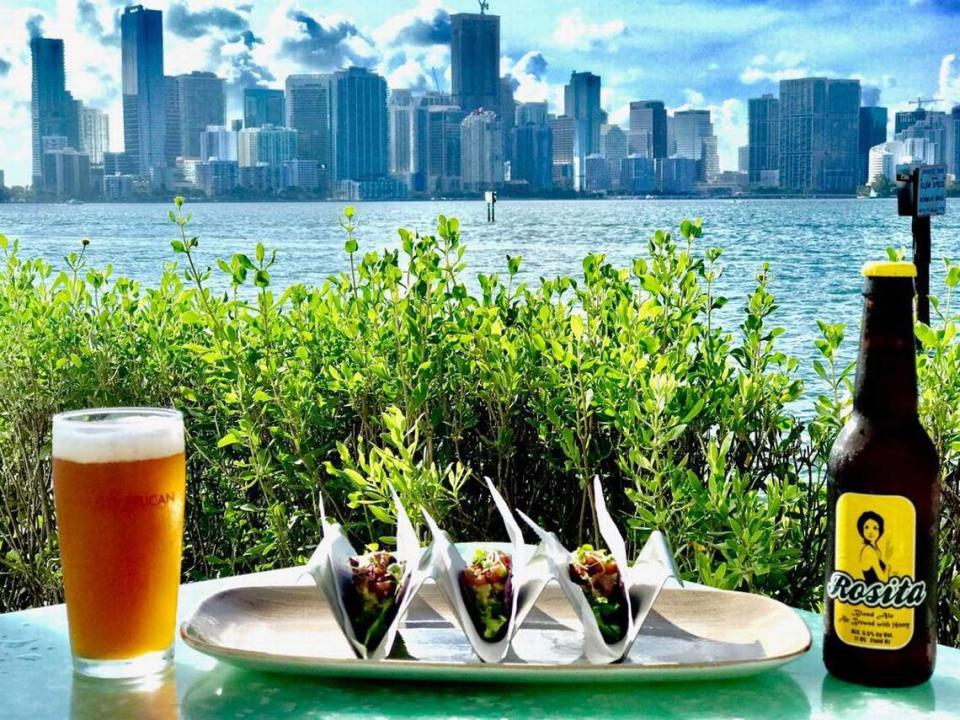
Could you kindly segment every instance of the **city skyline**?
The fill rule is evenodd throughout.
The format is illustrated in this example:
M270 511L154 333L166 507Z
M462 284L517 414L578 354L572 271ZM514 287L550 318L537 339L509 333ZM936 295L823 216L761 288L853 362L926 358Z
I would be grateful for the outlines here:
M851 20L872 42L856 42L847 22L844 39L827 21L848 4L807 3L789 12L752 2L709 7L704 3L686 3L685 23L669 19L656 2L640 16L626 3L565 4L558 10L536 0L519 8L495 1L489 11L501 17L500 71L515 80L517 101L549 100L551 112L562 113L571 71L591 72L602 77L601 105L612 121L627 130L630 100L661 98L669 110L711 109L721 169L737 168L737 148L747 143L747 99L777 90L777 79L815 75L861 79L866 100L873 96L890 109L890 122L917 94L946 98L936 109L947 110L960 100L960 65L954 57L954 41L943 32L943 15L952 12L944 3L873 3L871 12ZM242 117L241 90L259 80L271 88L282 89L287 73L331 72L349 64L367 65L384 74L390 88L434 89L433 69L443 90L451 91L449 12L476 12L473 2L359 3L325 2L321 13L318 3L218 3L196 0L190 3L162 1L147 6L164 11L165 75L213 70L227 81L227 118ZM28 37L31 32L64 39L67 86L75 97L110 114L111 150L122 150L119 30L113 15L123 9L107 1L17 3L0 9L0 17L11 30L0 42L0 111L7 118L0 144L0 164L10 185L30 182L30 77ZM914 43L905 43L901 30L884 21L884 13L909 16ZM681 69L662 74L664 53ZM824 27L812 38L802 29L815 21Z

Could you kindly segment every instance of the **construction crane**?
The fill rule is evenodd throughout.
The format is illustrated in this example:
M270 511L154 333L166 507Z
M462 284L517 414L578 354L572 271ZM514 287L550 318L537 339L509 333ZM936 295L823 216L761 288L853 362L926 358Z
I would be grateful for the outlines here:
M480 8L480 14L483 15L485 14L485 11L489 9L489 0L478 0Z
M908 104L912 104L917 105L917 109L919 110L923 109L923 103L930 103L941 102L944 100L941 98L931 98L923 99L922 97L918 96L916 100L908 101Z

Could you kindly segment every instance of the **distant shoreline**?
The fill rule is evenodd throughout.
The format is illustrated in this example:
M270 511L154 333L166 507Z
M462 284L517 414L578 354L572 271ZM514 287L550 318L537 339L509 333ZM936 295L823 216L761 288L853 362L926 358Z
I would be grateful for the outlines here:
M524 202L619 201L655 202L660 201L732 201L809 200L894 200L894 197L872 198L861 196L837 195L765 195L718 196L692 195L661 195L652 197L624 196L564 197L553 198L533 197L499 197L497 203ZM186 199L191 205L202 204L222 205L237 204L342 204L387 203L398 204L451 202L484 204L484 198L442 197L437 198L379 199L357 200L338 200L326 198L306 199L282 198L236 199L210 199L190 198ZM170 198L131 200L92 200L79 203L37 200L0 202L0 208L6 205L26 205L49 206L78 205L168 205L176 193L171 193Z

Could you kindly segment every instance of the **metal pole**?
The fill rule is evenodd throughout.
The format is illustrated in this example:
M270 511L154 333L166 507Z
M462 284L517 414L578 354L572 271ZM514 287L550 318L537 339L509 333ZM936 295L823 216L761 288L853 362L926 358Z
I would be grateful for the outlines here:
M915 284L917 296L917 317L919 322L929 325L930 321L929 282L929 276L931 257L931 220L929 216L918 217L914 216L912 220L913 250L914 263L916 267L917 273Z

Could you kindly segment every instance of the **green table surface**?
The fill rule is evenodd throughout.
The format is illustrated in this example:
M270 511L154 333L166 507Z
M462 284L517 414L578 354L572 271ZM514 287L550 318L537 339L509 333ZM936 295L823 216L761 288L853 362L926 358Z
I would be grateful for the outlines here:
M221 718L326 717L375 719L399 717L512 718L858 718L915 717L960 718L960 651L940 646L936 673L930 682L913 688L896 690L870 689L844 683L827 675L820 659L821 619L812 613L801 612L815 639L810 653L780 669L742 680L650 685L570 685L556 686L380 684L263 674L232 668L194 651L177 640L175 672L161 680L133 685L75 677L72 673L64 605L0 615L0 718ZM300 569L289 569L184 585L180 594L180 619L188 618L204 598L226 588L248 585L287 585L305 582Z

